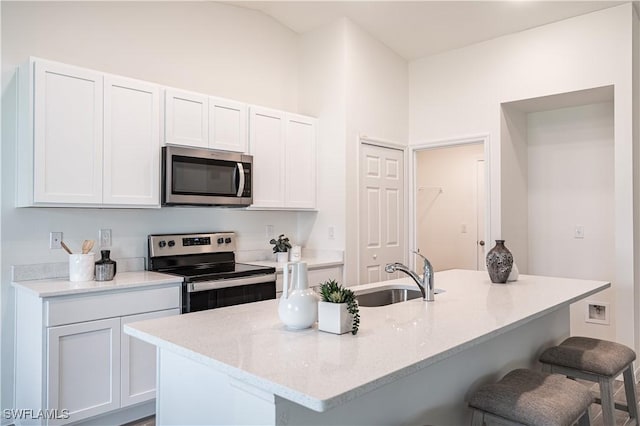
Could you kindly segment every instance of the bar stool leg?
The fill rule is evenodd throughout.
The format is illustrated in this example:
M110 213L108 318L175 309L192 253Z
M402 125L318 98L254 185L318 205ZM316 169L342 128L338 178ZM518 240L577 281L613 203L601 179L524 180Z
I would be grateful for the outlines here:
M591 425L590 418L590 413L588 408L585 413L579 418L578 422L578 426L589 426Z
M483 426L484 424L484 413L481 411L477 410L473 410L473 414L471 424L471 426Z
M599 382L601 401L603 419L604 425L615 425L615 416L614 412L615 408L613 394L613 379L609 379L605 377L600 377Z
M638 399L636 393L635 383L635 379L632 365L629 365L623 373L625 392L628 407L629 417L636 420L636 424L638 424Z

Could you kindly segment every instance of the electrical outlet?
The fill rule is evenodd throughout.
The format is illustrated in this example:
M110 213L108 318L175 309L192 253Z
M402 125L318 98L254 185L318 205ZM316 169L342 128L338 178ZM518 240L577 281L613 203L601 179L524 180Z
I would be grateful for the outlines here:
M265 228L266 237L267 239L271 239L274 238L274 225L266 225Z
M61 243L63 237L63 233L61 232L50 232L50 241L49 248L52 249L60 249L62 248Z
M112 233L111 229L100 229L99 234L99 246L102 248L107 248L111 247L112 241Z
M335 230L334 226L329 226L328 229L328 239L330 240L334 240L335 238Z
M574 236L575 239L584 239L584 226L580 225L576 225L575 227Z

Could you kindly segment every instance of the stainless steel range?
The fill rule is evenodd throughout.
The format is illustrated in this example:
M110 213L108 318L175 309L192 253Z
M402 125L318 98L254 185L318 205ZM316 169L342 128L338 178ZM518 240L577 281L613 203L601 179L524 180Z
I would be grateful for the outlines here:
M231 232L223 233L177 234L148 235L148 270L178 275L184 278L182 293L182 313L192 312L276 298L276 277L275 268L244 264L235 262L235 234Z

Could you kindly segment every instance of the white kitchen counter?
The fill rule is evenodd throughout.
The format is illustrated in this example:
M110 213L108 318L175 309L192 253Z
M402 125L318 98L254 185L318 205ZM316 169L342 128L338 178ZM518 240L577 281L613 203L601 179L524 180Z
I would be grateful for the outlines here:
M344 262L341 260L333 259L329 259L321 257L306 257L300 259L300 262L306 263L309 270L339 266L343 266ZM277 273L282 273L284 264L273 261L247 261L242 263L244 263L262 266L275 267Z
M548 324L567 324L557 330L541 330L542 339L556 340L568 333L568 305L611 286L606 282L521 275L517 282L492 285L486 272L452 270L435 273L436 287L446 291L436 295L435 302L427 303L419 299L382 307L360 308L361 323L358 335L346 334L339 336L318 331L314 328L294 332L285 328L278 318L276 300L206 311L126 325L125 332L157 346L168 359L174 355L183 360L189 360L231 380L235 387L250 387L250 394L276 395L276 407L281 398L317 412L330 410L406 376L410 376L434 364L505 334L539 318L554 316L553 312L562 310L562 315ZM396 283L405 283L411 288L417 288L409 278L401 279L351 288L358 293ZM517 347L505 349L518 353ZM162 414L162 398L159 407Z
M174 283L181 282L183 278L172 275L148 271L138 271L134 272L127 272L117 273L112 281L96 281L72 282L67 279L49 279L12 282L12 286L25 290L43 298L48 297L97 292L101 292Z

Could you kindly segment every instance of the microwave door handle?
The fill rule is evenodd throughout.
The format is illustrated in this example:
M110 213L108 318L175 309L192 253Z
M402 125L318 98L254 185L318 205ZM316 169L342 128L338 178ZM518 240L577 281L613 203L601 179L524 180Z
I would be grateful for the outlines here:
M244 193L245 181L245 175L243 165L242 163L238 162L237 164L237 168L236 172L239 176L238 183L237 188L238 186L237 197L242 197L243 191Z

